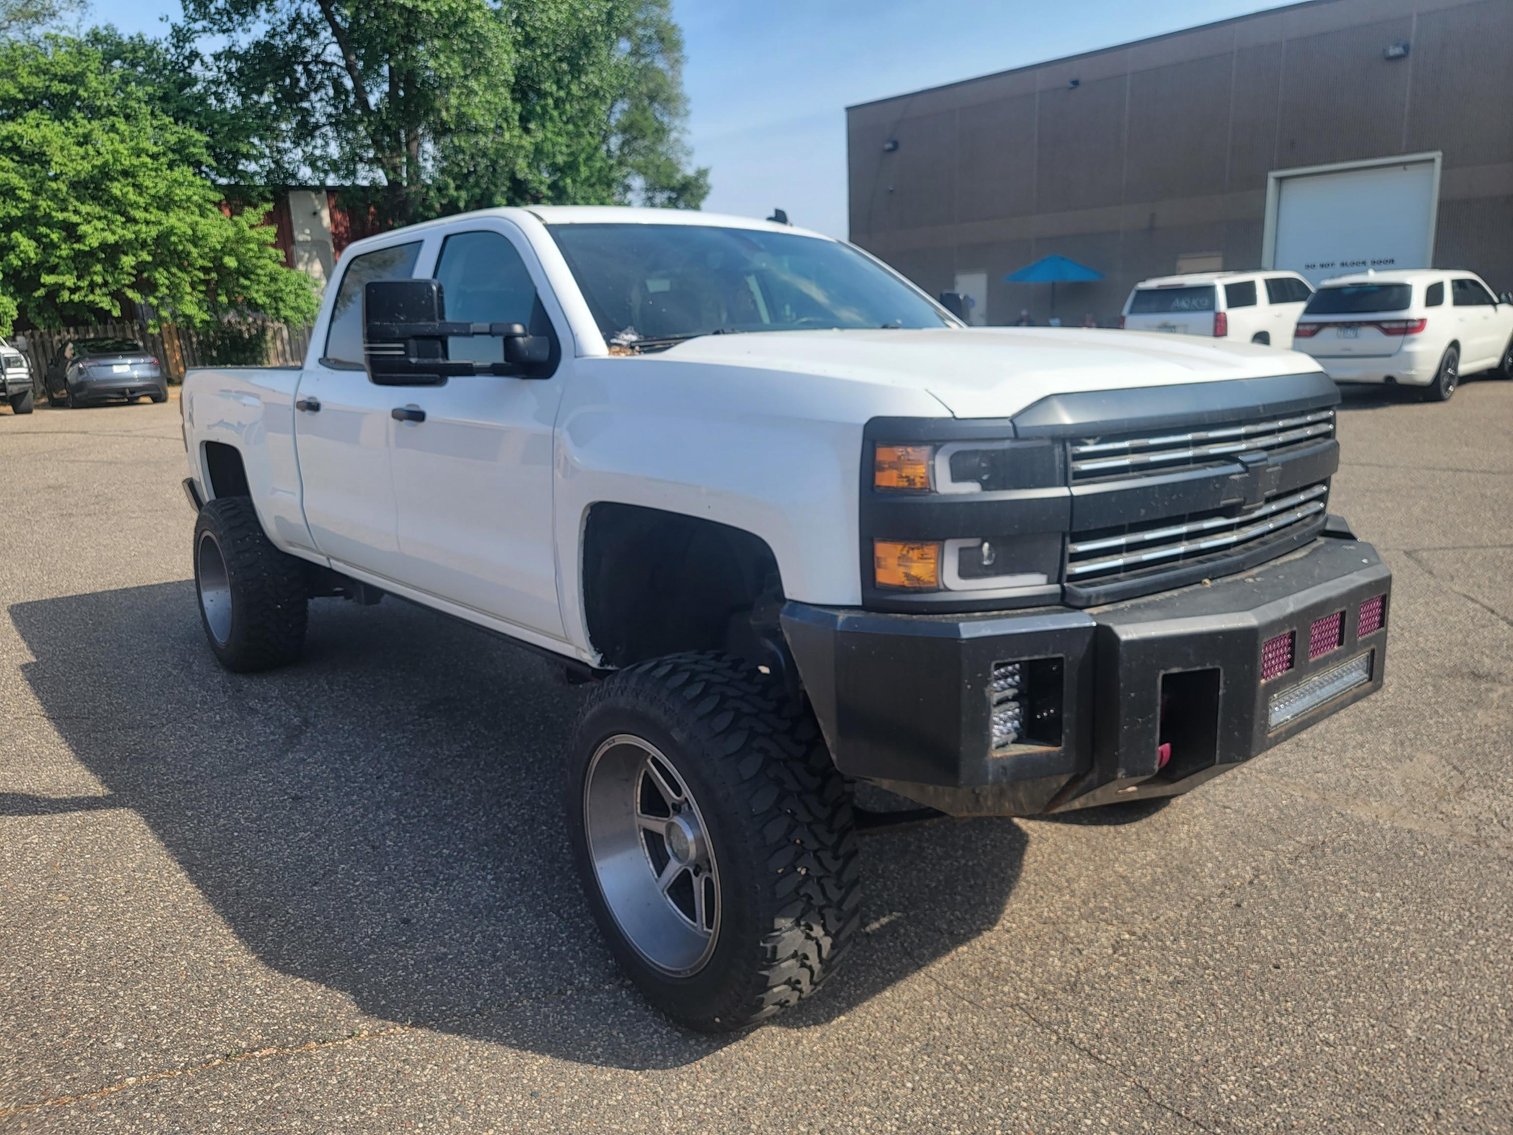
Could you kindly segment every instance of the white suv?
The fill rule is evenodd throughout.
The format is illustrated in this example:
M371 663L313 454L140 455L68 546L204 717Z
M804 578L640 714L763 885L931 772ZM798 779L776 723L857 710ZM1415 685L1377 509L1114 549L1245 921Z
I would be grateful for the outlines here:
M1498 370L1506 377L1513 376L1513 295L1496 296L1481 278L1465 270L1424 270L1378 271L1326 280L1309 302L1295 332L1296 348L1316 358L1338 383L1404 384L1423 388L1425 400L1442 401L1450 399L1461 375Z
M1121 324L1128 329L1194 335L1263 344L1283 348L1291 347L1294 327L1313 291L1304 277L1291 272L1257 271L1192 274L1148 279L1137 284L1126 302Z

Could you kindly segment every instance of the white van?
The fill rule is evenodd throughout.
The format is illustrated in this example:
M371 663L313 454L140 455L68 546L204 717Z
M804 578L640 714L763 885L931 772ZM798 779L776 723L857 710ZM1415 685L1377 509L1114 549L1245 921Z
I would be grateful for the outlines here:
M1313 291L1302 275L1279 271L1204 273L1155 278L1137 283L1126 302L1121 323L1126 329L1202 336L1290 348L1296 323Z

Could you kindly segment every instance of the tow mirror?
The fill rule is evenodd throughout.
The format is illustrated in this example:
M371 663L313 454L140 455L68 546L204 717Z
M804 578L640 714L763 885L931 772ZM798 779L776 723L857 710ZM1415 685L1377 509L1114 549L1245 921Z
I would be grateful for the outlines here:
M413 280L372 281L364 285L364 360L369 379L377 385L439 385L451 377L484 374L523 376L550 360L550 341L544 336L532 336L521 323L475 323L446 321L443 288L438 280ZM449 360L447 339L467 336L485 336L503 339L504 363L481 363Z

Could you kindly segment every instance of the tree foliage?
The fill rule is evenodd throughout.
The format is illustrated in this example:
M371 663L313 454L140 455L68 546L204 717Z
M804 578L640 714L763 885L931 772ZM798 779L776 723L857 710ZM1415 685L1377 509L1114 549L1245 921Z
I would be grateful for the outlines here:
M38 43L0 44L0 334L21 312L44 327L116 313L123 298L152 305L160 317L193 327L211 324L219 315L255 312L277 320L308 322L316 308L312 286L304 276L286 268L258 208L229 217L222 207L222 192L202 174L212 163L203 136L156 108L127 68L82 41L52 36Z
M87 0L0 0L0 41L33 36L83 14L88 8Z
M641 202L696 208L707 192L707 171L690 169L681 134L687 110L680 77L682 42L667 0L185 0L182 43L205 43L214 104L235 109L257 131L263 183L322 181L380 187L383 208L396 222L496 204Z

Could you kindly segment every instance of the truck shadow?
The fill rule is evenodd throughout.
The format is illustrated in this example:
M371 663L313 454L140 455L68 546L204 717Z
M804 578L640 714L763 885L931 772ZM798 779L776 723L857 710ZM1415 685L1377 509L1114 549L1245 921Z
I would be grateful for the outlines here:
M546 664L474 629L390 600L370 611L336 603L315 604L306 663L275 675L237 676L220 671L204 645L189 581L17 604L9 612L34 659L22 669L49 719L80 761L107 786L110 796L53 801L13 794L0 798L0 813L44 815L72 809L122 807L137 812L231 929L260 960L280 971L348 994L364 1013L585 1063L632 1068L676 1067L729 1043L685 1033L650 1010L619 974L587 914L570 863L562 824L559 752L583 695L557 681ZM1027 840L1020 825L1006 820L940 824L870 835L862 841L867 890L863 933L843 969L821 994L778 1023L798 1029L830 1021L997 924L1017 879Z

